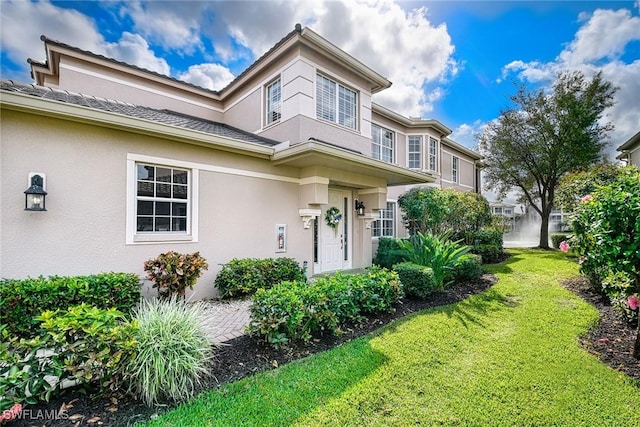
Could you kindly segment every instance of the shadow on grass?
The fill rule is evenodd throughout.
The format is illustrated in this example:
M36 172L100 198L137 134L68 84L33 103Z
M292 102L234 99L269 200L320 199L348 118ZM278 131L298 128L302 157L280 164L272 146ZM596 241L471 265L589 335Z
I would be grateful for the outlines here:
M347 345L338 347L310 358L292 362L276 370L256 375L226 386L219 390L203 394L196 399L177 408L149 425L219 425L223 426L240 425L290 425L300 418L339 396L351 387L373 373L389 359L384 354L372 349L368 339L355 341Z

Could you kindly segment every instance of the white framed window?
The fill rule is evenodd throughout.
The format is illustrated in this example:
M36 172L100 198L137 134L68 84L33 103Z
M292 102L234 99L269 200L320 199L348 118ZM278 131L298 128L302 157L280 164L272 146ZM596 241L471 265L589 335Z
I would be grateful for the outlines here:
M394 160L394 134L391 130L372 124L372 157L387 162L392 163Z
M270 124L280 120L281 116L282 97L281 86L281 81L282 80L278 79L267 85L266 90L266 125Z
M351 129L357 129L357 93L353 90L336 82L321 74L317 74L316 85L316 113L318 118L336 123Z
M411 169L422 169L422 136L408 136L408 167Z
M380 218L372 223L372 237L395 237L395 214L396 202L387 202L386 209L380 211Z
M174 242L196 242L198 238L198 221L197 217L198 207L198 171L191 163L134 154L127 154L127 165L126 244Z
M429 154L429 160L428 164L430 172L431 171L437 171L437 140L433 138L429 137L429 150L428 156Z
M459 182L459 158L455 156L452 156L452 182L457 183Z

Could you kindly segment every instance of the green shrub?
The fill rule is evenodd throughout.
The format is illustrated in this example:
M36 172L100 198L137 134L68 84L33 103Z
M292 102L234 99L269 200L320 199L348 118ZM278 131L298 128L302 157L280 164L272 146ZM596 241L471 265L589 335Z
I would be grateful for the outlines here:
M208 373L208 367L213 355L212 348L201 328L204 312L204 303L187 304L175 298L162 300L143 301L137 310L134 317L138 327L135 337L137 341L137 352L129 366L131 389L148 405L166 401L178 402L188 399L194 395L196 388Z
M305 275L304 269L302 269L294 258L278 258L256 259L252 258L238 259L232 259L229 263L225 264L215 280L215 286L219 289L220 293L223 298L239 297L247 295L252 295L260 288L268 289L283 281L305 281Z
M140 280L137 275L128 273L103 273L89 276L63 277L56 276L22 279L0 279L0 324L6 324L11 335L27 338L38 336L39 322L34 318L46 310L65 310L69 307L83 303L105 309L114 308L128 315L140 300Z
M453 234L449 231L439 235L425 234L418 232L407 241L399 241L399 245L407 253L406 257L407 261L420 265L429 267L432 269L437 288L442 289L450 280L454 267L460 258L470 250L469 246L460 245L458 241L450 241L449 237Z
M398 246L397 239L382 237L378 241L378 247L372 264L374 264L384 268L391 269L396 264L403 262L405 259L405 252Z
M469 238L472 242L471 252L481 256L484 263L494 263L500 261L501 258L504 251L503 246L503 233L499 230L491 228L483 228L472 233L472 234Z
M405 262L394 265L393 269L397 272L405 294L408 296L418 298L425 298L438 289L437 286L432 269L424 266L409 262Z
M602 281L602 290L609 299L612 305L627 321L632 322L636 321L638 318L638 310L631 310L628 304L628 297L635 295L636 291L633 283L633 279L630 274L623 271L609 271L609 273Z
M552 247L559 250L560 244L563 241L568 241L571 234L569 233L552 233L550 236Z
M251 334L263 336L272 346L277 347L294 340L310 341L314 335L323 332L336 334L340 333L340 326L346 322L361 320L362 314L393 310L393 305L403 296L397 273L374 267L365 273L357 275L346 275L341 273L331 276L321 278L310 284L302 282L282 282L269 289L260 289L254 294L250 308L251 320L248 330Z
M161 254L154 259L150 259L144 263L144 271L147 272L147 278L154 282L153 288L158 288L158 296L162 299L167 299L177 296L184 297L186 288L192 289L198 278L202 275L202 271L208 269L208 265L205 259L197 252L190 254L181 254L177 252L170 251Z
M462 257L454 267L453 276L454 281L458 282L477 279L483 274L482 267L482 258L480 255L472 254L467 254Z

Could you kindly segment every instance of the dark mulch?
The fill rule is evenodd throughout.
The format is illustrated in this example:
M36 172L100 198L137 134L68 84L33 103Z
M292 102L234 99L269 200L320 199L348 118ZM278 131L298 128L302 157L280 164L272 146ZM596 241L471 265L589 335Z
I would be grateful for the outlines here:
M248 336L242 336L228 342L217 351L215 365L212 370L212 377L202 390L210 390L259 372L266 371L298 359L327 350L372 332L394 320L424 309L454 303L485 290L496 283L497 279L494 275L485 274L478 280L457 284L443 291L432 294L428 300L405 299L397 305L394 312L367 318L358 324L348 325L341 336L324 336L308 344L298 344L275 350L258 339ZM26 408L33 420L16 420L11 426L94 426L98 425L119 426L127 426L139 421L148 420L156 414L166 411L171 407L159 407L149 408L127 396L115 396L93 399L74 390L66 390L60 398L46 405L37 405ZM67 409L63 419L51 420L51 414L62 409ZM40 420L34 420L40 414Z
M593 305L598 309L600 316L597 326L580 339L582 346L589 352L614 369L640 380L640 361L632 357L633 347L636 337L636 326L629 323L610 305L607 298L594 290L585 277L577 277L562 282L562 285Z

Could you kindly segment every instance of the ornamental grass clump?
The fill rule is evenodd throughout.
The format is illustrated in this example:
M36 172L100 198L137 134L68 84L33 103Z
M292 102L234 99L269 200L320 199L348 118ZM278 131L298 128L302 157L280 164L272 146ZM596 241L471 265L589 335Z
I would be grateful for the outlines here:
M197 387L208 374L208 366L213 357L213 349L201 327L205 313L205 306L202 302L188 304L175 298L165 300L144 301L137 310L134 318L138 325L137 335L138 351L130 366L130 375L132 391L148 405L169 401L178 402L191 398L194 394Z

